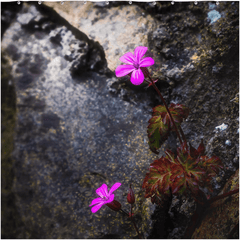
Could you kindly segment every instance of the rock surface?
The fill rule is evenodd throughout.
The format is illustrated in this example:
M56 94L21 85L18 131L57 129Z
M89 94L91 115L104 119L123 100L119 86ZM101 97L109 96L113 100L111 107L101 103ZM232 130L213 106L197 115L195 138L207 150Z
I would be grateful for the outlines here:
M132 183L137 196L136 214L137 224L146 237L161 238L181 238L194 211L194 199L179 196L173 198L169 212L172 222L169 235L163 236L156 231L164 217L160 216L158 210L152 215L154 207L148 199L144 200L141 184L150 163L159 157L148 150L146 127L151 114L151 108L161 103L153 89L130 85L128 78L116 79L111 71L119 64L119 57L127 51L132 51L137 45L146 45L150 50L147 54L155 59L155 64L150 70L158 80L157 84L168 103L173 102L184 104L191 108L191 114L182 126L187 138L194 147L198 146L202 137L207 147L207 156L218 155L225 167L213 181L214 191L210 196L217 196L230 176L235 173L239 166L238 162L239 150L238 146L239 112L237 101L239 70L238 52L239 47L238 30L239 2L219 2L219 6L209 2L185 3L157 2L155 6L151 3L134 3L130 6L125 3L110 3L108 7L101 3L66 2L63 4L46 2L44 6L36 3L25 5L2 37L2 48L12 68L11 74L16 88L17 119L14 144L14 180L12 190L19 215L23 222L15 237L22 238L134 238L136 234L129 221L106 207L93 216L88 205L95 196L95 189L105 182L110 186L117 181L122 182L122 187L116 192L118 200L127 208L126 197L128 184ZM161 147L160 156L167 147L175 149L177 144L173 136ZM214 15L208 13L214 10L220 14Z
M117 66L120 65L119 57L128 51L133 52L136 47L140 45L144 46L148 46L148 34L160 23L135 4L129 6L129 4L125 5L116 6L116 7L110 3L110 6L103 2L99 3L89 2L74 1L76 2L66 1L63 5L52 2L44 2L45 5L51 7L63 17L72 25L89 36L89 38L99 42L101 46L103 46L108 64L110 70L114 71Z
M108 79L107 75L98 75L103 73L105 61L102 50L97 44L89 40L81 33L75 34L68 25L60 25L60 18L54 20L55 16L49 17L39 12L34 5L24 4L22 12L18 14L17 19L5 33L2 43L2 47L5 51L12 66L12 74L16 88L18 113L17 118L13 156L15 161L14 165L15 175L13 190L17 198L17 206L25 225L25 230L17 237L24 238L107 238L111 235L115 238L133 238L136 234L135 229L131 226L131 222L119 213L112 212L109 208L103 209L93 215L89 206L92 200L97 197L95 190L106 182L110 187L116 182L121 182L122 186L116 193L116 197L122 204L124 208L129 208L126 199L129 184L132 183L138 200L134 212L141 231L147 232L150 222L150 214L154 207L149 201L143 201L143 194L141 188L141 183L152 155L148 149L145 127L149 114L143 114L141 109L122 100L110 96L106 87Z
M228 235L237 224L239 224L239 193L233 195L217 201L211 204L211 206L206 210L205 217L202 221L202 224L197 228L192 236L193 239L210 239L208 238L220 239L229 238ZM229 191L235 190L235 189L239 188L239 171L236 172L229 180L224 187L220 194L223 194ZM233 238L238 238L239 233L237 231L233 234Z

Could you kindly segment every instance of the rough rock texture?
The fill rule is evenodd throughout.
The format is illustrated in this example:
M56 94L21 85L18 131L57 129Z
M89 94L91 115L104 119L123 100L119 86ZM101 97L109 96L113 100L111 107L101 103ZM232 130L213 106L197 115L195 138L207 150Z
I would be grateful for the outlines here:
M13 165L12 152L14 148L13 142L14 132L16 117L16 96L14 84L10 74L11 69L3 55L1 57L1 238L15 238L17 234L17 231L20 232L20 226L22 225L19 214L17 208L15 204L16 197L12 191L13 175Z
M21 10L22 6L23 5L13 4L10 2L1 2L1 38L6 30L10 25L13 20L16 16L17 13Z
M207 147L207 156L218 155L225 167L213 181L214 193L205 193L212 197L218 195L230 176L234 174L239 166L238 162L239 150L238 145L239 111L238 107L239 57L239 2L221 2L217 5L209 2L185 3L157 2L155 6L151 3L135 3L128 5L121 3L111 4L107 7L102 3L65 2L63 6L58 2L39 6L36 2L30 6L24 4L23 8L3 36L2 47L12 68L11 74L16 88L17 102L17 120L13 154L15 161L13 168L15 178L12 190L18 212L23 222L15 236L23 238L132 238L136 236L134 229L130 228L129 221L106 207L93 216L88 205L95 196L94 190L104 182L110 185L119 180L124 185L116 192L118 200L126 206L127 185L132 181L137 197L136 213L137 225L142 227L140 231L149 230L144 237L161 238L181 238L195 209L194 199L178 196L173 198L168 216L161 216L162 212L167 215L168 209L156 210L152 216L153 205L143 198L141 184L150 163L164 153L165 148L176 149L177 142L172 135L162 147L159 156L152 153L148 150L146 127L151 114L151 108L159 104L160 100L152 88L144 89L145 85L137 86L131 85L127 78L116 79L107 67L113 70L120 63L118 59L126 51L132 51L137 45L145 45L149 47L148 55L154 58L156 64L150 69L158 80L157 84L168 103L173 102L184 104L191 108L191 113L182 126L187 138L194 147L198 146L202 137ZM165 236L157 231L165 219L170 219L172 220ZM142 22L149 27L143 29ZM57 15L54 10L59 13L63 18Z
M115 238L132 238L137 234L130 221L119 213L113 212L109 208L101 209L97 214L92 214L89 205L96 196L95 189L105 182L110 186L117 182L121 182L122 186L116 193L116 197L122 204L123 208L129 209L126 199L129 183L133 185L137 201L134 211L137 224L141 226L139 230L148 233L150 221L150 214L155 207L148 201L144 201L141 187L141 183L152 155L148 149L145 129L147 120L149 116L136 106L110 96L106 87L108 79L107 75L99 75L105 68L97 68L105 64L105 58L101 58L103 54L102 50L96 43L89 40L81 33L76 33L67 25L54 15L39 12L34 5L29 6L25 4L17 19L5 33L2 43L2 47L6 53L12 69L11 73L13 77L17 95L17 119L13 154L15 175L13 190L17 199L16 204L26 228L16 237L25 238L108 238L111 234Z
M120 64L119 57L123 55L124 53L129 51L133 52L136 47L140 45L144 46L148 46L148 34L160 23L135 4L131 6L127 5L117 4L113 5L110 1L110 6L103 2L99 3L89 2L83 3L85 2L78 1L72 2L68 1L63 4L57 4L53 2L44 2L45 5L51 7L63 17L67 19L72 25L89 36L92 39L99 42L104 49L109 69L113 70ZM116 8L115 5L121 5Z
M193 239L207 239L211 238L220 239L228 238L228 235L233 228L239 223L239 193L233 195L217 201L211 204L209 208L205 210L205 217L202 221L202 224L197 228L192 236ZM228 181L224 187L220 194L222 194L239 188L239 171L236 172ZM237 231L233 234L233 238L238 238Z
M154 56L160 55L161 66L158 72L157 77L165 81L170 85L169 90L170 94L165 95L169 102L181 103L191 108L191 112L186 122L182 124L183 130L185 134L194 147L198 146L202 137L206 146L206 153L209 157L215 155L220 157L224 165L224 169L220 172L219 176L213 179L214 193L205 192L209 196L214 196L218 194L230 176L234 174L239 167L239 110L238 106L239 78L239 57L237 52L239 51L239 7L238 2L222 2L217 5L206 2L199 2L196 6L192 3L175 3L173 7L170 3L157 3L154 9L149 7L148 11L153 13L162 23L150 38L153 46L153 52L158 51ZM178 196L178 201L173 202L170 208L170 213L175 227L169 237L172 238L179 238L183 237L186 224L194 211L193 199L186 199ZM218 11L222 17L212 22L208 13L214 11ZM219 127L226 123L226 128ZM190 204L185 204L187 200ZM213 224L212 228L216 228Z

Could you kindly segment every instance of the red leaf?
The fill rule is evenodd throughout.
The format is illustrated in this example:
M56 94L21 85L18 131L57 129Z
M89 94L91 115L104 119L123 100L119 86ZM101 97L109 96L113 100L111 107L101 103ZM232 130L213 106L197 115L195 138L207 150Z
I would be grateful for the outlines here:
M158 106L153 108L152 118L149 121L148 130L149 144L150 148L154 153L158 153L158 151L157 151L168 137L170 131L175 131L175 129L170 117L167 111L165 106L160 105ZM190 110L188 108L183 105L171 103L169 107L169 110L177 127L182 123L183 119L186 119L188 115Z
M169 107L169 111L170 111L176 125L178 126L182 123L183 119L185 119L187 118L190 111L190 109L184 106L185 105L171 103ZM172 123L169 115L165 107L165 106L160 105L154 108L153 109L153 116L161 116L163 120L164 124L166 124L170 127L172 131L175 131L174 127Z
M201 139L201 142L197 150L199 155L202 156L205 152L205 147L203 143L203 139Z
M199 152L193 147L192 146L189 142L190 150L190 155L193 157L197 157L199 154Z
M143 188L146 190L145 197L151 197L152 201L156 202L156 197L158 200L158 204L165 194L167 197L171 192L174 194L184 194L190 191L194 197L198 197L199 186L205 187L210 191L212 191L211 181L213 176L215 176L222 167L222 163L218 157L214 156L210 158L206 156L198 156L204 153L204 149L202 142L197 150L193 148L188 151L186 143L183 143L177 150L177 156L175 157L173 152L169 150L165 150L166 156L156 160L150 165L149 172L147 173L143 183Z

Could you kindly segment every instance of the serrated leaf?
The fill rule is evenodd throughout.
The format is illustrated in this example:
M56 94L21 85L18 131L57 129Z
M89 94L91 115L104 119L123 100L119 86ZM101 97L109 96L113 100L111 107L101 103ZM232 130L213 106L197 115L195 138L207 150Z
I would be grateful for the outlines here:
M209 173L207 174L212 174L216 175L219 171L220 168L224 168L223 167L221 160L218 157L214 156L213 156L210 158L209 158L206 156L201 156L200 159L200 163L203 168Z
M169 129L168 125L164 124L162 120L161 116L153 116L149 121L148 129L147 132L148 132L149 144L150 148L153 152L158 153L157 151L168 137L169 135Z
M143 183L143 187L146 191L145 197L151 197L154 202L156 197L163 198L159 196L168 195L172 192L174 194L184 194L190 191L195 197L198 196L199 187L206 187L210 191L212 191L211 181L213 176L215 176L218 172L221 167L222 169L222 164L219 158L214 156L210 158L206 156L199 156L204 152L200 149L197 154L195 148L194 155L187 147L186 143L182 143L180 147L177 150L177 156L174 156L174 153L169 150L165 150L166 156L156 160L150 165L149 172L147 173Z
M193 146L192 148L192 146L189 142L190 150L190 155L193 157L198 157L199 153Z
M175 194L175 193L179 194L183 194L187 189L187 187L186 182L184 178L179 178L175 179L175 180L172 185L172 193Z
M205 147L203 143L203 139L201 139L201 142L197 150L199 155L202 156L205 152Z
M171 178L172 186L172 193L178 193L182 194L186 189L187 187L185 179L185 172L181 165L176 165L172 170Z
M153 196L155 193L156 195L163 194L167 194L169 193L170 183L171 167L172 163L167 159L163 157L159 159L154 161L150 166L150 172L146 174L142 187L146 189L146 193Z
M171 103L169 107L169 111L170 111L174 121L177 127L182 123L183 119L185 119L188 117L190 110L190 109L185 106L184 105ZM160 105L154 108L153 109L153 116L161 116L163 120L164 124L166 124L170 127L172 131L175 131L174 125L173 124L165 106Z
M166 160L167 158L170 162L174 163L180 163L178 161L176 162L175 157L173 152L167 149L165 152L166 154Z
M155 153L159 152L157 151L168 137L170 132L171 131L175 131L175 129L170 117L167 111L165 106L160 105L158 106L153 108L152 118L149 121L148 130L149 146L151 150ZM186 107L183 105L171 103L169 107L169 111L170 111L176 126L178 127L182 123L183 119L187 118L188 115L190 110Z
M156 189L160 192L158 193L165 193L169 190L170 184L169 186L170 182L171 167L172 163L170 162L165 158L161 158L160 160L157 160L152 163L154 164L151 164L151 173L150 173L148 182L152 183L151 191L155 191L153 190Z

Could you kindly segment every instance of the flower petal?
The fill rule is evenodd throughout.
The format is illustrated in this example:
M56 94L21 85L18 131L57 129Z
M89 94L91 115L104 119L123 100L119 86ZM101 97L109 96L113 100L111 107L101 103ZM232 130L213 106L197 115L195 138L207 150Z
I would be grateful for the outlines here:
M104 204L106 204L112 202L114 199L114 194L111 194L109 197L109 199L105 200Z
M101 187L96 190L96 192L101 198L108 197L109 193L108 195L108 189L106 184L103 184Z
M91 211L94 213L98 211L104 204L105 203L98 203L100 204L96 205L95 206L91 208Z
M122 184L118 182L114 184L109 191L109 195L111 195L113 191L114 191L120 187L121 185Z
M115 71L117 77L122 77L132 72L135 68L134 66L130 65L121 65L117 67Z
M139 64L141 59L144 55L146 52L148 48L147 47L139 46L137 47L136 47L134 51L134 55L136 63L137 63Z
M137 70L133 71L131 77L130 81L135 85L140 85L144 80L144 75L141 70L140 68Z
M92 199L92 203L88 206L90 206L101 203L104 201L102 198L97 198L93 200Z
M129 52L125 54L121 57L120 58L119 60L124 63L128 64L133 65L134 61L134 57L133 53Z
M150 66L154 64L154 59L151 58L151 57L147 57L143 59L140 61L140 67L146 67Z

